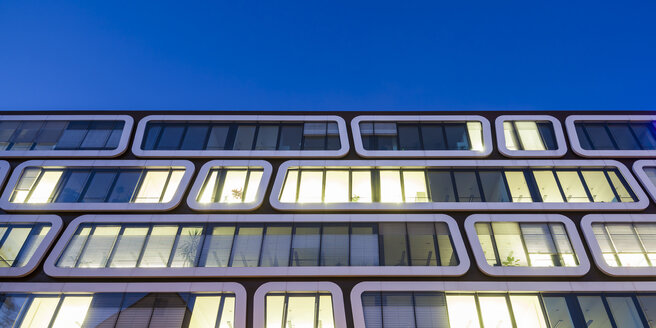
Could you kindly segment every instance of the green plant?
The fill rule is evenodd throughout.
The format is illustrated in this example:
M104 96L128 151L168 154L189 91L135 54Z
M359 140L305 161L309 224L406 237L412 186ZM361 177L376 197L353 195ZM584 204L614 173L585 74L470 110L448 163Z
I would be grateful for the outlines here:
M520 259L518 259L513 256L513 252L511 251L510 253L505 259L502 263L503 266L519 266L520 264Z
M243 198L243 191L240 187L239 189L233 189L232 191L232 195L234 199L238 200L242 200Z
M189 230L189 238L185 238L185 239L180 248L182 254L184 258L184 267L190 267L194 265L196 259L196 255L200 247L202 231L199 227L198 229Z
M354 202L358 202L360 198L360 196L358 195L354 195L351 197L351 201Z

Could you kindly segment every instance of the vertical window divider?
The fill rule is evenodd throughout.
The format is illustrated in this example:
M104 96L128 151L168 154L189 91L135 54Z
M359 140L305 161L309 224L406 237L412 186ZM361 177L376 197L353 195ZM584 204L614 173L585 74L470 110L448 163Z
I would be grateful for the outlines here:
M183 225L178 223L177 228L176 235L172 246L170 251L169 252L169 256L166 264L166 268L170 268L175 254L175 251L180 240L183 227Z
M492 224L492 222L487 222L490 231L490 235L491 241L493 248L495 257L497 262L497 266L503 266L499 253L494 230Z
M500 170L504 186L505 190L507 194L510 199L508 200L512 203L513 202L512 195L509 185L506 175L507 170L503 169Z
M594 151L596 148L592 142L592 139L591 139L587 130L587 127L585 123L581 123L582 131L584 132L584 136L587 140L587 142Z
M140 171L139 177L134 189L132 192L131 200L130 201L131 203L135 202L138 195L138 192L143 184L146 174L149 171L145 168L141 168Z
M528 267L532 267L531 259L530 258L530 254L528 250L524 234L522 228L522 223L518 223L519 233L522 244L522 246L525 252L527 257L527 261Z
M547 228L549 231L550 236L554 247L557 253L557 256L553 260L558 262L553 264L556 266L559 267L565 266L565 264L562 258L563 254L559 248L557 243L555 241L555 235L553 229L552 223L546 223ZM574 252L574 256L576 260L576 261L578 265L578 257L573 248L572 246L572 251ZM569 240L571 245L570 237L565 228L565 232L567 236L568 242Z
M111 197L112 192L115 187L118 180L122 172L123 172L126 170L118 169L115 174L112 182L103 200L103 202L108 202L110 195Z
M603 305L606 311L611 324L612 328L618 328L611 310L607 300L606 294L605 293L601 295L600 295Z
M459 197L457 185L455 178L454 169L452 168L450 169L448 169L448 171L450 175L453 188L454 192L454 197L456 202L460 202Z
M161 141L161 140L164 130L165 125L161 123L159 124L160 128L157 135L156 140L153 144L153 150L157 150L159 148L159 144Z
M612 191L617 202L622 202L622 200L618 193L617 192L614 185L607 172L607 170L603 169L601 171L604 175L611 190Z
M612 248L613 254L615 258L618 265L619 266L621 266L621 260L616 246L614 240L611 235L606 224L604 224L604 231L607 237Z
M560 182L560 180L555 169L552 168L550 171L554 177L555 181L560 193L563 200L563 202L568 203L569 201L566 195Z
M442 266L441 257L439 251L439 246L437 238L437 231L435 227L436 222L431 222L432 231L433 236L434 248L436 260L436 266ZM427 266L431 265L430 264L429 260L426 266Z
M481 198L481 202L485 202L485 193L482 184L479 174L479 170L475 169L474 168L473 172L476 179L477 184L479 191L480 196Z
M325 201L326 187L325 189L326 183L326 178L328 169L326 168L325 167L323 171L322 169L322 173L321 192L321 202L324 203Z
M34 191L38 185L41 180L43 176L46 171L45 169L41 168L37 177L30 187L30 189L27 196L25 198L24 203L30 202L29 201ZM23 170L22 174L25 174L25 170Z
M84 242L84 244L80 251L77 255L75 262L74 268L78 268L80 263L80 260L82 256L85 252L88 245L89 241L94 234L97 227L97 226L93 225L88 235Z
M157 201L161 203L165 194L169 183L172 175L173 170L174 169L170 168L166 170L168 173L164 186L160 194L159 200Z
M255 125L255 129L251 146L249 150L253 150L256 148L257 140L259 135L260 129L262 125L260 122L256 122Z
M283 127L283 123L282 122L278 122L277 125L278 126L276 139L275 150L280 150L280 142L282 134Z
M285 327L285 323L287 318L288 309L289 297L289 293L285 292L284 293L283 313L282 318L282 323L281 327Z
M371 178L372 198L372 202L380 202L381 197L380 192L381 194L380 185L380 177L379 175L380 171L377 167L371 169Z
M63 302L65 298L65 294L58 294L58 302L47 326L48 328L52 327L55 321L58 316L60 310L63 304Z
M262 242L260 244L260 249L258 255L258 262L257 267L261 267L263 255L263 250L266 239L269 226L269 224L263 224L262 238ZM291 249L291 245L290 243L290 247Z
M413 317L414 323L413 327L417 327L417 319L416 308L415 296L415 292L410 292L410 299L412 307L413 313Z
M510 293L505 293L504 298L505 301L508 309L511 322L513 328L521 328L523 327L518 327L516 322L514 312L511 301L510 300Z
M296 187L295 200L295 202L298 202L300 190L301 179L303 170L302 170L300 166L298 168L298 173L296 178L297 180L295 187Z
M348 171L348 192L349 202L353 202L353 178L352 173L353 171L349 166Z
M41 125L37 131L37 133L34 137L32 141L32 145L28 148L31 150L33 150L36 146L36 141L44 132L44 126L48 123L45 121L44 120L41 124ZM84 137L80 139L84 141Z
M517 150L525 150L525 148L521 139L519 135L518 130L516 123L516 121L512 120L514 121L511 121L512 130L511 132L517 141L517 145L520 149ZM496 133L500 133L499 131Z
M521 169L521 170L525 179L533 202L543 202L543 200L536 181L534 175L532 174L533 170L529 168Z
M244 180L244 184L242 188L241 202L244 203L245 201L246 196L249 183L249 179L251 172L250 167L246 167L246 175Z
M314 303L314 327L319 327L319 313L320 297L320 293L317 291L314 295L315 302Z
M324 224L322 223L318 223L319 227L319 243L317 261L316 266L323 266L321 265L322 253L322 249L323 243L322 245L324 230Z
M305 124L307 123L302 123L301 126L302 126L301 130L301 141L300 150L304 150L305 148Z
M637 238L639 242L642 253L650 267L653 266L652 262L648 255L648 253L641 236L638 232L635 224L631 224L631 227L633 232Z
M216 181L213 188L212 201L215 202L220 202L220 193L222 190L224 186L225 180L228 170L229 171L226 167L222 167L217 170L217 174Z
M292 222L291 225L291 235L290 242L289 253L288 266L291 267L293 266L293 258L294 240L296 236L296 223Z
M15 143L15 140L17 136L21 130L23 126L27 121L20 121L16 129L12 132L12 134L9 139L8 144L6 148L7 149L9 150L12 149Z
M432 192L430 184L429 178L428 178L430 170L428 168L424 168L423 170L424 174L424 182L426 186L427 194L427 200L428 202L432 202L433 201Z
M613 134L610 130L608 126L608 122L605 122L603 123L604 129L608 135L611 142L612 143L615 150L619 150L620 148L617 144L617 143L614 137L613 138Z
M116 243L124 234L125 230L128 225L124 224L123 224L120 229L115 240L115 242L111 250L107 260L104 266L106 268L108 268L112 262L115 254L116 252Z
M584 178L580 169L576 169L575 172L577 172L579 178L588 198L590 202L594 203L595 202L593 197L590 191Z
M225 305L226 296L223 292L220 297L220 301L218 310L217 315L215 319L215 328L220 328L221 318L222 320L223 309Z
M477 314L479 321L479 327L484 327L484 322L482 316L478 293L474 293L473 295L474 297Z
M90 170L89 168L89 174L80 193L76 202L81 202L81 200L83 200L86 195L86 194L91 186L91 182L95 176L100 170L91 168ZM64 181L60 179L60 183L59 184L63 186L64 182ZM52 202L54 202L56 198L53 198Z
M146 235L139 254L137 260L136 266L137 268L141 267L141 262L142 262L145 251L151 237L154 224L150 224Z
M405 231L406 251L407 262L407 266L413 266L411 259L412 259L411 255L410 244L410 236L407 222L405 222L404 225Z
M210 137L212 130L212 126L211 122L206 125L207 127L207 132L202 144L201 149L203 150L207 150ZM224 147L225 149L225 144Z
M641 150L645 150L645 149L642 144L641 145L640 139L635 132L631 124L631 122L626 122L628 129L633 137L635 142Z
M178 124L183 126L183 131L181 136L176 147L175 146L175 150L181 150L183 141L186 137L187 133L188 133L190 124L184 124L188 122Z
M644 327L650 327L650 326L649 322L644 314L644 310L639 301L636 294L634 294L630 296L632 300L633 304L637 310L638 315Z
M402 202L407 202L407 199L405 194L404 179L404 171L406 171L402 168L400 166L398 170L399 172L400 184L401 190Z
M54 201L58 198L62 191L63 187L70 177L70 176L74 170L64 170L58 184L53 190L51 197L52 197L51 202L56 202ZM79 195L77 201L75 202L79 201L80 197ZM86 185L87 180L85 181L85 187ZM38 185L35 182L34 186ZM26 200L28 199L27 197Z

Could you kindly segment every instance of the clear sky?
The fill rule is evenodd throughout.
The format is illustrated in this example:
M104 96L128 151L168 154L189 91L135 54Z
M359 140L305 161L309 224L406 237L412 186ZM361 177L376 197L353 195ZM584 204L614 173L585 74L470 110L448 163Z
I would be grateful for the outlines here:
M104 0L58 1L0 0L0 109L223 109L262 110L461 109L465 110L498 109L593 110L656 109L656 1L512 1L341 1L170 1Z

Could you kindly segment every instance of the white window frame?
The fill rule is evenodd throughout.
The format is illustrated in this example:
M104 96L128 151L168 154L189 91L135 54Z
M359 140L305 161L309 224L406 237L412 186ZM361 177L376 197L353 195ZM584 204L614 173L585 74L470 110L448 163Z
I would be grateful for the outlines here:
M246 316L247 296L245 288L240 283L230 282L143 282L127 283L123 282L109 283L105 282L95 283L62 283L14 282L4 282L0 284L0 293L27 293L50 294L58 294L73 293L77 294L94 293L231 293L235 294L235 307L234 318L235 328L246 328Z
M656 167L656 160L639 160L634 162L633 166L633 170L638 179L642 184L645 188L653 200L656 202L656 186L647 175L644 169L646 167Z
M206 215L196 214L148 215L98 215L92 214L78 217L69 224L44 263L44 270L47 275L54 277L180 277L258 277L357 276L462 276L469 270L470 260L456 222L453 218L442 214L409 214L405 215L393 214L376 215L372 214L313 214L303 215L281 214L240 214L234 215L226 214ZM444 222L448 226L454 249L459 261L458 266L340 266L294 267L287 266L279 267L202 267L180 268L60 268L55 265L80 225L84 223L114 223L118 224L133 223L178 223L246 223L321 223L340 222L345 223L370 222Z
M127 212L134 211L165 211L170 210L178 206L194 172L194 165L190 161L182 160L30 160L22 163L15 168L0 200L0 208L9 211L72 211L91 212L98 211L102 212L107 211ZM43 167L50 166L67 168L80 167L103 168L101 167L116 168L136 167L140 168L149 167L166 167L177 166L184 167L185 172L171 201L164 203L41 203L37 204L23 203L11 203L10 198L23 172L26 167Z
M345 308L343 295L340 287L336 283L321 281L316 282L270 282L262 284L256 291L254 296L253 321L253 327L265 327L265 301L266 295L270 292L330 292L333 305L333 313L336 328L347 328Z
M4 214L0 216L0 224L27 224L50 223L50 229L39 245L37 247L32 256L24 266L20 267L6 267L0 268L0 276L11 277L23 277L33 272L45 256L46 251L49 249L55 238L59 233L62 227L62 221L60 217L56 215L18 215Z
M572 115L567 117L565 122L566 128L571 144L572 150L578 155L583 157L592 158L610 157L621 158L644 157L656 157L656 150L586 150L581 147L580 141L575 127L575 123L580 121L587 122L606 122L610 121L625 122L637 122L656 121L656 115Z
M415 282L403 281L369 281L359 283L352 288L350 297L354 322L355 327L365 327L365 321L361 296L365 292L459 292L506 293L510 292L525 293L554 292L554 293L591 292L656 292L656 282L651 281L633 282L623 282L601 281L597 282L555 281L439 281L420 281Z
M132 152L138 157L179 158L217 158L240 157L281 158L320 157L337 158L345 156L349 151L348 135L344 119L339 116L331 115L149 115L139 121L132 147ZM141 148L145 135L147 124L152 121L167 121L171 123L178 122L182 123L245 122L261 123L292 122L321 122L325 121L337 123L341 148L337 150L145 150Z
M20 151L4 150L0 151L0 157L5 158L26 158L65 157L105 157L109 158L119 156L126 151L134 123L134 119L128 115L0 115L0 121L98 121L102 120L113 121L123 121L124 125L118 145L116 149L108 150L18 150Z
M275 209L283 211L313 211L317 210L328 211L355 210L394 211L440 211L444 210L465 211L477 210L508 211L542 210L547 211L636 211L645 209L649 204L649 199L630 172L622 163L612 160L324 160L291 160L280 164L269 199L271 206ZM582 168L589 167L616 167L638 199L636 202L628 203L556 203L470 202L464 202L436 203L432 202L412 203L283 203L279 199L288 169L292 167L314 167L388 167L419 168L431 167L442 168L487 168L574 167Z
M489 156L491 154L493 146L490 122L485 118L478 115L364 115L355 117L351 122L351 127L354 140L354 146L357 154L365 158L414 157L460 157L481 158ZM363 145L360 123L363 122L415 122L428 123L433 122L437 123L444 122L460 122L464 121L469 122L475 121L481 123L482 127L483 144L484 148L483 151L467 150L366 150Z
M475 260L479 269L484 273L491 276L558 276L563 277L568 276L572 277L585 275L590 270L590 263L585 252L585 249L577 231L575 224L568 218L562 215L556 214L476 214L468 216L464 224L465 230L470 243ZM498 267L489 265L486 260L476 229L475 224L483 221L487 223L496 222L529 223L562 223L566 230L568 237L579 263L576 267L523 267L502 266Z
M597 223L652 223L656 222L656 214L590 214L583 217L581 221L581 229L586 240L595 263L598 268L607 275L620 277L623 276L656 276L656 267L614 267L607 264L604 258L598 242L592 229L592 224Z
M268 185L272 174L272 166L267 161L261 160L213 160L204 164L201 168L191 189L187 198L187 204L191 209L199 211L251 211L257 209L262 205L266 191ZM255 203L201 203L197 201L200 192L208 176L209 171L214 168L225 167L235 167L233 166L248 167L261 167L264 171L258 187Z
M495 126L497 146L501 154L507 157L514 158L520 157L525 158L559 158L565 155L567 151L567 147L562 127L560 121L553 117L548 115L501 115L495 119ZM507 148L503 124L508 121L532 121L536 122L543 121L549 121L552 125L557 145L557 149L553 150L511 150Z

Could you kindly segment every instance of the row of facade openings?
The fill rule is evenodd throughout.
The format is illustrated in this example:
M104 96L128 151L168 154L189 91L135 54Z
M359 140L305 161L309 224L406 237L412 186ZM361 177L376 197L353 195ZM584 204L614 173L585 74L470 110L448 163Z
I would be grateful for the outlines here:
M338 116L319 116L197 115L150 115L139 122L132 150L136 156L175 157L341 157L347 154L349 146L345 120ZM351 123L356 151L362 157L485 157L492 152L492 137L490 124L484 117L472 115L410 116L357 116ZM126 115L52 115L47 117L23 115L2 115L0 125L0 157L116 157L127 149L134 119ZM571 115L565 121L573 152L585 157L653 157L656 149L656 115ZM501 154L510 157L561 157L568 151L561 123L549 115L501 115L495 121L497 143Z

